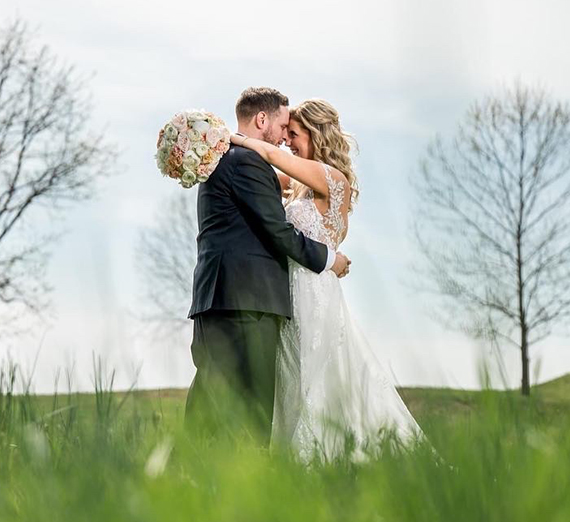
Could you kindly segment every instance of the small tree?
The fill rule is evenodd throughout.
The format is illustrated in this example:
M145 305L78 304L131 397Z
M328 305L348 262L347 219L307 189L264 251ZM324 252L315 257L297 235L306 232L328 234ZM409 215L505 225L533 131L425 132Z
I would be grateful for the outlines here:
M0 303L4 304L3 324L4 328L9 317L15 318L23 312L41 313L49 303L49 288L45 280L45 271L50 245L56 236L52 222L36 230L39 217L56 217L70 203L86 200L92 196L98 178L109 173L115 155L100 135L94 135L87 130L91 109L83 80L77 78L72 67L59 66L56 59L45 46L38 48L25 24L18 20L0 30Z
M153 325L160 335L173 336L187 333L190 323L187 317L192 295L193 272L196 262L196 238L197 232L195 212L192 196L188 191L178 190L157 211L155 218L155 226L141 230L136 251L136 264L144 287L144 309L140 315L145 323Z
M417 196L418 207L415 216L415 236L425 263L420 271L441 299L443 317L450 325L462 327L475 336L488 335L516 346L520 351L522 370L522 394L530 395L529 352L531 346L550 335L555 327L570 316L570 112L567 104L552 100L543 89L530 89L518 83L496 96L490 96L470 107L452 143L446 144L438 137L429 147L418 177L413 180Z

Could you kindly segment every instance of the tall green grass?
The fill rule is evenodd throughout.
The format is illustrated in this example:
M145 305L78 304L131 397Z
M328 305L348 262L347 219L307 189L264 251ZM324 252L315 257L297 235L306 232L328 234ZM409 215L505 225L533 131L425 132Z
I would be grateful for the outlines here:
M403 390L403 395L444 462L437 461L426 446L403 452L387 451L365 463L354 464L349 455L331 464L301 465L288 453L271 454L242 434L216 441L191 439L183 429L184 391L145 392L141 391L113 392L113 377L105 376L100 363L94 363L95 394L31 395L29 383L23 385L24 393L14 394L18 368L12 364L0 371L0 521L9 521L200 521L489 521L570 521L570 421L565 401L551 402L538 395L526 401L513 392L455 392L443 390Z

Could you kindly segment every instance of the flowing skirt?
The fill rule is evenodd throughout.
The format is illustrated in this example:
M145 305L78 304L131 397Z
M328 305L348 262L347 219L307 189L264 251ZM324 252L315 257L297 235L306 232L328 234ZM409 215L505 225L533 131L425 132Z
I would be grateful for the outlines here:
M402 400L388 374L351 318L338 277L331 271L316 274L289 259L289 268L293 315L291 320L285 322L281 330L281 344L277 351L275 402L272 432L272 445L292 447L303 461L310 461L316 456L327 462L346 453L348 443L353 460L362 460L383 434L390 434L398 442L418 441L423 435L420 428Z

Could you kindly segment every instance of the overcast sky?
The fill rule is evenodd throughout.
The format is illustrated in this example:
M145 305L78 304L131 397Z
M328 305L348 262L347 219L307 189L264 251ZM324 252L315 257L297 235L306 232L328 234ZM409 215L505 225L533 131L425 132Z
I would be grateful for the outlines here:
M569 21L570 4L561 0L462 0L412 0L325 2L309 0L274 3L258 0L243 2L146 2L101 0L96 2L20 0L16 3L0 0L0 12L5 22L19 15L38 30L38 41L44 42L65 62L75 64L80 73L96 73L90 85L95 105L93 128L103 130L121 149L121 175L107 183L98 199L71 210L64 223L69 233L55 247L49 270L57 316L51 325L39 330L34 338L12 342L0 349L29 369L39 348L39 356L34 379L36 392L51 391L57 368L70 367L75 360L75 389L91 389L91 353L100 354L117 373L116 385L127 388L140 366L139 387L188 386L194 373L189 353L190 328L185 340L152 339L133 317L140 309L141 284L135 269L134 248L140 227L152 225L153 215L169 196L182 188L161 177L153 161L157 131L180 108L202 107L217 113L234 127L233 107L238 94L249 85L272 85L288 95L293 105L315 95L327 99L339 109L343 126L357 136L361 151L356 161L362 194L351 221L349 237L342 248L354 261L350 277L343 280L344 291L353 312L379 357L390 366L399 384L478 387L477 362L485 350L460 334L447 332L428 318L424 310L431 304L403 285L415 255L409 234L411 192L407 182L434 133L450 135L472 101L517 79L547 87L555 97L564 98L570 90ZM540 359L540 381L570 372L570 348L565 338L551 338L531 352L533 368ZM520 381L519 354L511 348L504 352L512 386ZM191 301L190 294L180 311L184 317Z

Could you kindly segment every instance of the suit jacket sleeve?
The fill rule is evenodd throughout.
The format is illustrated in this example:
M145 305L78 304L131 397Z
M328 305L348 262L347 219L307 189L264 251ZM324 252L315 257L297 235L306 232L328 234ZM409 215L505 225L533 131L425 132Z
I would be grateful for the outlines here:
M282 204L278 179L272 169L257 153L250 151L240 151L235 167L232 183L232 192L236 204L252 228L269 249L291 258L312 271L319 273L323 271L326 265L328 252L326 245L312 240L306 237L291 224L286 221L285 211Z

